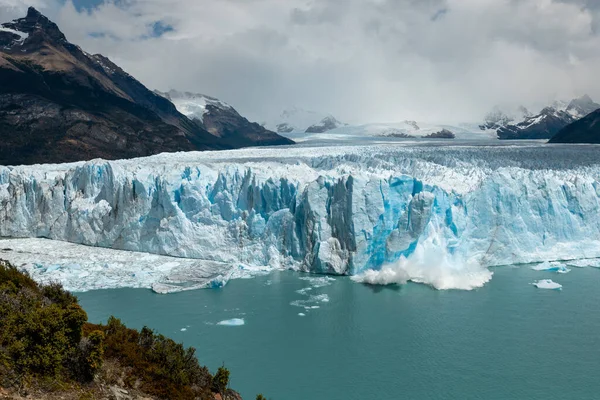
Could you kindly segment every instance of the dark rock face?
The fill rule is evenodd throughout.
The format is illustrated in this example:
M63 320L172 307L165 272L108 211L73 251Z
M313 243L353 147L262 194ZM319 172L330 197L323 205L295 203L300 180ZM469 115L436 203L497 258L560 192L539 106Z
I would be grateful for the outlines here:
M499 139L546 139L550 138L567 125L574 121L574 117L565 111L560 111L550 107L546 107L538 115L526 118L525 120L517 124L500 127L497 131Z
M294 127L290 125L287 123L279 123L281 124L277 124L276 128L278 133L290 133L294 131Z
M583 143L600 144L600 108L585 117L576 121L565 127L550 139L549 143Z
M57 26L31 7L26 17L2 25L0 32L0 145L0 164L27 164L77 161L98 158L113 159L145 156L162 152L221 149L261 144L266 140L251 132L241 143L234 139L224 140L209 133L204 127L181 114L169 100L154 93L105 57L86 53L77 46L68 42Z
M385 130L379 135L377 135L383 137L404 138L408 139L411 138L417 138L398 129L391 128Z
M173 90L166 93L155 92L176 104L192 104L196 107L196 112L188 115L188 118L227 145L233 147L277 145L286 145L293 144L294 142L275 133L266 129L260 124L251 122L247 119L239 114L233 107L213 97L187 92L180 92ZM199 110L202 110L201 115L199 115Z
M452 132L446 129L442 129L441 131L429 134L430 135L423 136L423 138L446 139L454 139L456 135Z
M306 129L305 133L323 133L330 130L335 129L343 124L332 116L328 116L323 119L318 123L311 126Z

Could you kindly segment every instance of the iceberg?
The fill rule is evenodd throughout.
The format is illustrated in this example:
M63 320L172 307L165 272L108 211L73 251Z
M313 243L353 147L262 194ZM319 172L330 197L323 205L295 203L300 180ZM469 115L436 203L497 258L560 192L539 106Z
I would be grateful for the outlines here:
M534 286L540 289L558 290L562 290L562 285L553 281L550 279L543 279L532 283Z
M493 276L487 267L561 260L600 258L600 147L526 145L467 145L459 143L451 146L427 146L395 143L335 146L245 149L216 152L171 153L130 160L95 160L70 164L0 167L0 238L41 238L87 246L168 257L170 262L180 262L178 267L159 274L147 274L142 262L105 269L80 260L79 269L45 259L45 266L58 265L46 276L79 283L80 290L93 288L101 275L107 285L124 286L118 280L127 272L127 286L154 287L159 293L203 287L222 287L230 279L282 268L329 275L355 275L366 282L381 283L412 281L425 283L439 289L471 289L483 285ZM12 251L1 257L33 265L43 254L33 252L28 256Z
M244 319L238 318L232 318L234 319L225 320L218 322L217 325L226 326L241 326L245 324L245 323Z
M562 274L568 273L572 270L568 268L563 264L556 262L550 262L546 261L542 263L537 265L533 265L532 269L538 271L545 271L554 272Z

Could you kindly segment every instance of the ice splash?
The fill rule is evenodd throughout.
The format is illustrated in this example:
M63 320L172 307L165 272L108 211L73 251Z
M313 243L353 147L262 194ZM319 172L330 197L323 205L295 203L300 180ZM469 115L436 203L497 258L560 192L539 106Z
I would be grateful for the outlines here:
M218 322L217 325L226 326L241 326L245 324L245 320L242 318L232 318L234 319L225 320Z
M356 282L376 285L405 284L409 281L426 284L438 290L458 289L465 290L470 290L481 287L491 279L493 274L490 270L482 266L472 258L467 258L459 253L451 253L451 247L431 222L428 228L431 233L426 239L418 243L413 253L407 257L403 256L396 262L384 265L380 270L369 269L350 278Z
M553 281L550 279L542 279L531 284L540 289L558 290L562 290L562 285Z
M554 272L562 274L568 273L572 270L568 268L563 264L556 262L547 262L547 261L540 264L532 266L532 269L538 271L545 271Z

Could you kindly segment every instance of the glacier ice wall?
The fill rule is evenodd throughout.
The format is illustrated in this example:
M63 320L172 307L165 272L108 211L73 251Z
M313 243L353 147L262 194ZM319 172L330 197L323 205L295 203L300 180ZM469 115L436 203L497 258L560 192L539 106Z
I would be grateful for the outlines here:
M449 261L446 270L471 271L474 264L482 267L540 261L600 257L600 148L563 148L547 146L491 147L410 147L385 145L320 148L252 149L219 152L164 154L140 159L115 161L96 160L84 163L22 167L0 167L0 237L41 237L100 247L138 251L238 265L295 268L311 272L356 275L368 270L377 270L419 256L419 268L409 268L409 279L428 281L426 270L440 261L422 257L437 247Z

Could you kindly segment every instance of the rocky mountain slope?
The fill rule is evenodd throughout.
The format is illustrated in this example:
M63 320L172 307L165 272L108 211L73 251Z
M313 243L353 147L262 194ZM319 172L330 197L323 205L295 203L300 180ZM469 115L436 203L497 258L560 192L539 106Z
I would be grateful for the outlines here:
M224 142L235 147L257 145L274 145L293 144L293 141L266 129L257 123L250 122L236 111L232 106L213 97L194 93L171 90L165 93L156 91L156 93L170 100L180 112L213 135L220 138Z
M281 134L300 133L322 133L346 125L331 115L303 109L297 107L293 107L283 111L279 116L276 121L268 125Z
M29 8L27 17L0 25L0 148L0 164L26 164L75 161L96 158L115 159L142 156L165 152L232 148L264 143L260 132L243 141L226 140L212 134L201 125L181 114L169 100L150 91L145 86L102 55L91 55L68 41L56 25L33 8Z
M496 108L486 116L485 122L479 127L483 130L495 130L499 139L549 139L566 126L584 117L594 111L600 108L600 104L595 103L587 94L568 103L564 102L555 102L551 105L541 110L538 114L533 115L524 107L520 107L516 112L506 112Z
M550 139L549 143L591 143L600 144L600 110L596 110L583 118L576 121L565 127Z

